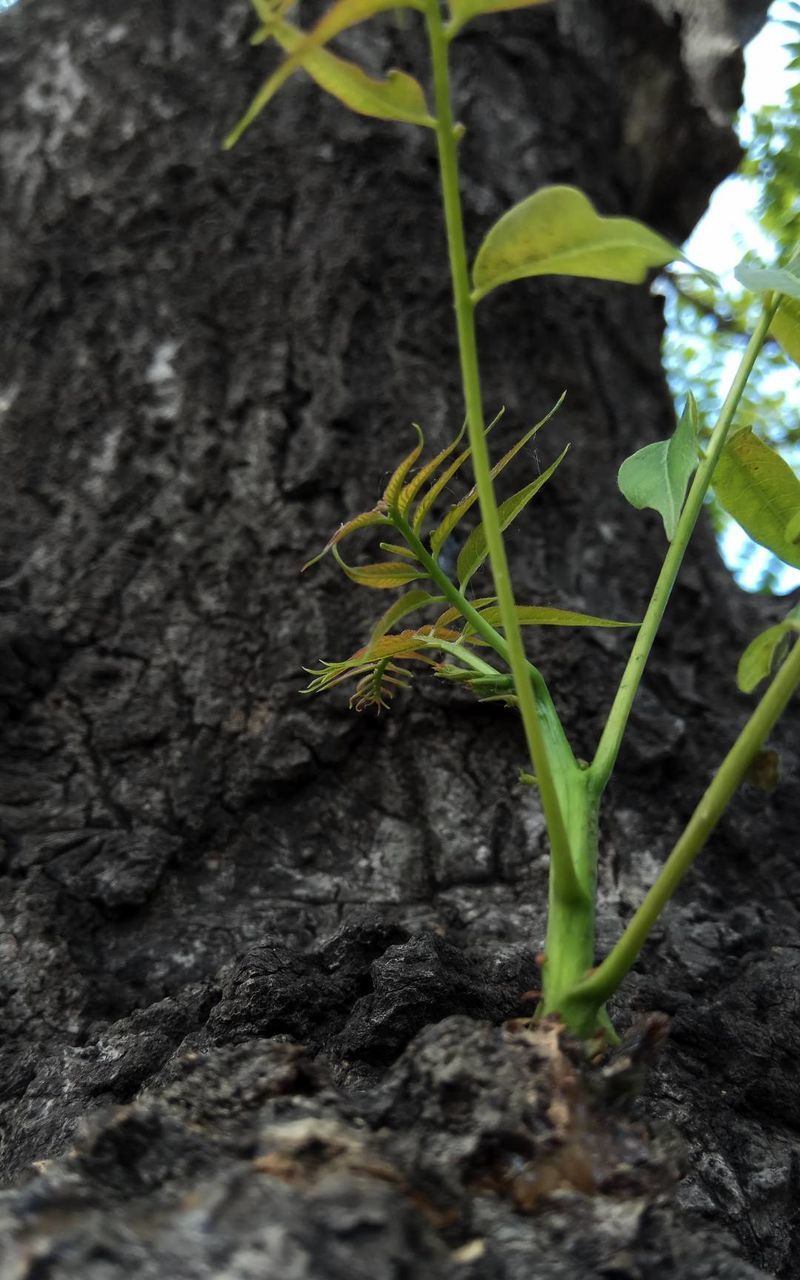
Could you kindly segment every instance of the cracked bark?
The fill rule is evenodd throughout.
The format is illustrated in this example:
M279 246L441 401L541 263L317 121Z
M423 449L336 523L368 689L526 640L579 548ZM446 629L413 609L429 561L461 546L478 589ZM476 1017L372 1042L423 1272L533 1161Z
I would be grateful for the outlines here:
M450 1234L391 1187L344 1180L340 1202L316 1201L309 1220L285 1186L262 1193L285 1234L253 1272L236 1242L249 1199L241 1145L193 1155L168 1086L189 1054L205 1055L212 1084L234 1053L280 1081L255 1097L316 1095L307 1108L353 1121L355 1085L378 1091L411 1037L452 1012L496 1022L521 1011L542 936L546 873L541 817L530 795L520 808L514 782L523 744L509 715L424 685L379 723L348 714L343 700L300 701L301 665L361 644L372 603L323 567L301 587L296 569L344 517L372 501L420 419L434 448L446 443L461 416L431 139L349 115L297 79L232 156L218 144L263 73L263 53L247 48L247 6L228 0L211 16L189 2L25 0L2 17L0 259L3 467L0 483L3 907L1 1168L52 1206L79 1185L82 1208L60 1233L20 1191L5 1198L7 1267L14 1269L32 1239L57 1276L93 1276L92 1243L103 1232L121 1274L210 1276L224 1255L232 1276L271 1274L281 1250L306 1250L306 1275L362 1274L369 1251L359 1229L347 1247L335 1235L347 1214L384 1223L375 1274L449 1275L471 1231L489 1243L458 1274L511 1276L534 1249L556 1275L658 1275L792 1275L800 1102L795 1082L798 799L790 787L740 797L621 997L616 1017L659 1008L673 1016L672 1040L639 1108L644 1116L668 1118L685 1135L689 1172L674 1201L637 1217L572 1187L534 1229L508 1214L506 1200L477 1195ZM456 58L469 238L473 245L502 210L544 181L577 182L608 212L636 214L674 238L685 235L738 154L727 120L741 80L741 45L762 19L765 5L561 1L463 34ZM498 445L569 390L565 409L537 446L543 461L572 439L571 457L510 544L520 598L627 617L642 609L661 554L658 520L626 509L613 480L623 456L671 429L672 413L659 361L661 304L645 290L550 280L506 289L482 307L480 334L487 404L508 406ZM771 608L731 586L701 529L652 663L604 817L599 946L613 940L747 710L731 688L735 657ZM535 646L579 753L589 754L622 664L626 640L603 634L537 637ZM225 1200L224 1222L175 1260L167 1237L136 1236L97 1171L133 1195L122 1166L142 1142L170 1178L137 1172L140 1220L163 1211L169 1186ZM419 31L386 21L350 35L350 48L375 64L421 65ZM289 1035L326 1054L335 1097L311 1064L286 1083L275 1038ZM429 1184L399 1137L373 1156ZM589 1252L558 1259L558 1213ZM60 1157L77 1140L77 1155L32 1175L30 1161ZM789 725L782 732L785 777L797 760ZM480 1069L466 1053L464 1079Z

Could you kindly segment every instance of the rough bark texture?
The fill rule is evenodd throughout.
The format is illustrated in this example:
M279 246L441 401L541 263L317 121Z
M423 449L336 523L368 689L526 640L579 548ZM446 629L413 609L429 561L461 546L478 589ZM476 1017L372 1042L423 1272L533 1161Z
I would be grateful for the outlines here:
M431 136L351 116L298 77L232 156L218 144L265 71L244 0L204 6L189 0L25 0L0 18L0 261L3 463L0 484L2 934L0 1116L2 1277L466 1277L790 1277L796 1274L800 1145L797 791L742 792L613 1010L621 1026L650 1009L669 1014L672 1034L639 1102L629 1101L661 1024L587 1080L569 1045L503 1020L529 1012L545 904L546 850L536 798L517 794L523 743L511 714L424 683L380 722L348 714L344 696L311 705L297 697L303 663L346 655L362 640L373 602L325 566L301 589L296 570L346 515L368 506L407 445L413 417L441 447L462 417ZM466 207L472 244L503 209L544 181L577 182L608 212L635 213L675 238L686 234L737 154L729 123L741 77L741 46L762 20L766 3L563 0L473 27L457 45ZM661 303L645 290L550 280L503 290L482 306L481 341L488 404L508 406L499 442L542 414L566 386L569 401L538 447L543 461L571 438L572 455L510 543L520 598L627 617L641 611L662 552L658 520L628 510L613 483L625 453L668 432L673 416L659 361ZM748 709L731 682L737 653L771 609L736 593L701 530L643 690L604 815L599 948L616 936ZM590 753L629 642L611 634L537 636L535 648L580 753ZM418 24L385 20L350 36L349 47L374 65L422 65ZM784 776L792 777L798 747L784 727Z

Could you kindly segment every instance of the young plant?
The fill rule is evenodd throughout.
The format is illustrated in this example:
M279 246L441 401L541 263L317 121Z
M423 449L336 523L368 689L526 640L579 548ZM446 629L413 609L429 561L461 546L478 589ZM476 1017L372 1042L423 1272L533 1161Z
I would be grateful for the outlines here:
M618 621L516 602L502 534L560 468L566 449L536 478L499 503L493 483L548 421L558 404L492 466L484 414L475 330L475 309L494 289L523 278L554 274L641 284L653 270L683 256L669 241L632 219L601 216L583 193L567 185L542 188L505 213L487 235L469 269L463 225L457 151L463 128L455 123L449 81L450 46L467 22L478 15L536 4L543 0L450 0L446 16L438 0L337 0L310 32L302 32L284 17L292 0L251 0L262 23L252 42L274 39L287 53L225 144L231 147L290 76L301 70L356 112L431 129L437 149L466 415L464 427L445 449L423 462L423 433L392 475L377 505L344 522L307 568L329 552L349 579L372 590L404 589L375 624L363 649L311 672L310 694L355 680L354 708L387 708L398 690L407 688L418 665L439 678L461 684L482 700L501 700L520 714L532 768L520 777L539 788L550 844L549 898L540 1015L558 1015L574 1034L615 1038L604 1005L630 970L660 913L709 836L800 681L800 617L797 610L752 642L739 665L739 684L746 692L769 676L766 692L724 760L647 896L609 955L595 967L595 891L600 803L616 761L634 699L686 550L712 480L719 503L754 537L790 564L800 566L800 482L775 452L749 431L734 431L735 412L764 339L770 330L792 358L800 359L800 275L787 270L741 269L739 279L762 299L761 314L704 453L698 444L695 406L691 395L672 439L648 444L621 465L618 484L633 506L656 508L663 518L668 550L642 622ZM637 635L592 762L576 760L541 672L527 659L522 629L534 626L633 627ZM430 52L433 108L419 82L399 70L377 79L332 51L328 42L346 29L390 8L416 9L424 21ZM386 558L359 567L344 561L340 548L345 539L362 530L376 531ZM480 517L450 569L448 539L477 502ZM441 508L449 483L469 461L475 482L459 503ZM488 559L495 594L476 598L469 588L475 573ZM424 609L431 620L398 630L398 624Z

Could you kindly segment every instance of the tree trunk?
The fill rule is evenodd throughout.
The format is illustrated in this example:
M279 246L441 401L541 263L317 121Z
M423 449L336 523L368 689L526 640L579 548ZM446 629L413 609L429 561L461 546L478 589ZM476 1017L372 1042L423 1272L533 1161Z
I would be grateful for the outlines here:
M675 1192L678 1156L609 1106L609 1089L647 1054L657 1023L592 1085L591 1126L579 1129L575 1055L503 1020L530 1011L546 903L546 845L537 799L515 783L525 750L514 716L423 679L380 720L348 712L346 694L302 700L303 666L352 653L386 600L346 583L327 560L301 580L297 571L345 518L373 504L420 421L433 451L453 436L463 416L432 136L352 115L298 75L232 154L219 146L263 76L269 55L246 44L253 17L244 1L205 6L183 0L25 0L0 18L0 259L3 455L0 501L3 901L1 1169L20 1188L3 1199L4 1276L467 1276L568 1276L794 1275L799 1154L797 789L743 790L611 1011L619 1026L653 1009L671 1016L671 1038L637 1108L641 1125L666 1118L684 1137L688 1175ZM686 235L738 154L729 121L741 84L741 47L762 21L767 1L557 0L554 5L473 24L454 46L468 233L472 247L501 212L544 182L579 184L605 213L634 214L675 239ZM481 305L480 340L487 408L507 407L494 438L498 451L568 391L566 404L521 462L529 474L572 441L569 458L509 539L518 598L623 618L641 615L664 550L659 519L629 509L615 487L616 468L630 451L669 432L674 416L660 362L662 302L646 289L553 279L515 284ZM698 533L653 658L603 814L598 949L609 949L749 711L733 682L740 650L778 611L735 590L704 527ZM579 755L593 750L630 642L625 633L567 632L530 639ZM402 13L355 30L343 44L370 65L425 68L418 20ZM788 725L781 731L784 778L798 761Z

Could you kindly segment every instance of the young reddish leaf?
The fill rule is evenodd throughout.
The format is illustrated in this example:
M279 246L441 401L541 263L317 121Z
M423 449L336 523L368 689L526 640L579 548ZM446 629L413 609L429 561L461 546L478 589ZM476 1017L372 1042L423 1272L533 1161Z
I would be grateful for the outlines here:
M361 566L349 566L343 560L334 546L333 554L346 576L358 584L375 589L395 589L414 581L426 578L427 574L408 563L387 561Z
M630 283L643 283L649 270L683 257L681 250L639 222L627 218L601 216L582 192L570 186L552 186L541 189L509 210L489 231L475 259L473 301L477 302L497 286L519 279L546 274L576 276Z
M505 530L513 521L555 472L569 449L568 444L557 459L535 480L499 505L498 514L501 530ZM461 591L486 558L488 550L484 528L482 523L472 531L458 557L456 569Z
M540 606L516 606L515 611L519 625L622 628L640 626L639 622L612 620L562 609ZM499 608L482 609L482 617L493 626L502 627L502 618Z
M418 534L426 516L436 500L471 454L471 447L467 446L437 480L426 493L420 501L414 514L412 526ZM487 436L504 415L504 406L486 428ZM466 419L455 443L459 443L467 427Z
M772 552L787 564L800 569L800 547L787 537L787 528L800 507L800 481L783 458L748 429L736 433L726 444L714 473L712 481L718 501L754 540Z
M533 6L547 2L547 0L449 0L449 7L452 17L447 26L447 35L451 39L462 29L465 24L476 17Z
M268 79L254 99L250 107L223 144L225 149L233 147L245 131L266 106L294 71L301 67L308 56L325 45L338 34L376 14L392 9L407 7L421 9L421 0L339 0L323 16L298 47Z
M418 424L412 423L418 437L418 442L416 446L398 466L389 481L383 493L383 500L388 507L396 506L402 490L405 479L409 471L419 457L424 445L424 436L421 428Z
M474 485L467 495L450 509L438 526L431 534L430 543L434 556L438 555L444 543L467 512L477 499L477 489ZM550 411L521 437L491 469L491 476L494 480L553 416L563 403L566 393L565 391Z
M749 693L764 679L770 675L783 658L788 647L787 642L792 634L800 633L800 605L796 605L782 622L769 628L752 640L740 658L737 670L737 685L742 692Z
M411 504L419 491L427 480L453 452L463 437L466 429L466 421L457 436L429 462L417 472L413 478L404 486L398 499L397 506L401 515L405 516L408 512Z
M340 526L319 554L306 562L302 567L301 572L305 572L308 568L317 563L345 537L360 529L381 524L387 525L392 523L385 514L385 509L380 502L373 510L361 513Z
M414 589L400 596L384 613L377 621L373 627L366 647L368 652L400 619L428 604L441 602L442 597L430 595L427 591L420 589Z

